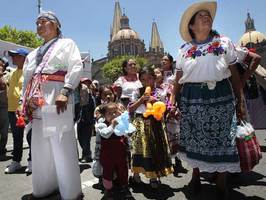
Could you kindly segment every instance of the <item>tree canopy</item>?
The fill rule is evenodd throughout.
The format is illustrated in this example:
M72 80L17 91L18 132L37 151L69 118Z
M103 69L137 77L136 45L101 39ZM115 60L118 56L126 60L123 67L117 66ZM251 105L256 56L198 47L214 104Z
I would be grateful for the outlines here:
M104 65L102 69L104 78L108 79L110 81L114 82L118 77L122 75L122 64L124 60L129 60L127 59L131 58L137 61L137 66L140 70L144 66L148 64L148 60L143 57L137 56L132 56L124 55L126 56L122 56L116 57L111 60Z
M12 26L5 25L4 27L0 28L0 39L5 41L12 42L16 44L22 45L28 47L35 48L41 45L43 41L42 40L42 39L37 36L37 34L32 31L22 30L18 30L15 28L10 27Z

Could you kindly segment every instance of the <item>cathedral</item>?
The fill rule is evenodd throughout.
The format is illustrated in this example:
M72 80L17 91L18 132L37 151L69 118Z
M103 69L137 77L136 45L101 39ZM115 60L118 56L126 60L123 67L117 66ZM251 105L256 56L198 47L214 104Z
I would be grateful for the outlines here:
M104 65L106 63L113 58L118 56L125 55L140 56L144 57L151 63L155 65L160 65L160 61L164 54L164 49L162 41L161 41L159 33L156 22L152 23L151 39L148 51L146 51L145 45L139 34L134 30L130 26L129 22L129 18L123 13L122 15L120 4L118 0L115 3L113 22L110 32L110 38L108 44L108 53L106 57L96 60L92 62L92 79L100 80L98 81L102 84L108 83L105 80L102 75L101 69Z

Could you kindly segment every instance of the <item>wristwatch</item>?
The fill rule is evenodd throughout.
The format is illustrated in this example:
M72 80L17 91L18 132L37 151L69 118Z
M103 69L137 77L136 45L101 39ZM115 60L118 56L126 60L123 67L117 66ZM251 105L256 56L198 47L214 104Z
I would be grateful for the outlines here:
M72 91L72 89L68 88L64 88L66 87L62 88L60 91L60 94L65 95L63 96L69 97Z

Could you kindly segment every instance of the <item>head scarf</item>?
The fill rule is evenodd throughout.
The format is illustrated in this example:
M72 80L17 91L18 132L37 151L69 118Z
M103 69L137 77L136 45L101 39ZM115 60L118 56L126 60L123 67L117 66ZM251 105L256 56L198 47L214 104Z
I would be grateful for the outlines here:
M36 21L37 21L41 18L44 18L57 24L58 32L59 30L58 34L60 35L61 33L61 29L60 31L61 27L61 24L59 20L56 16L55 13L54 13L50 11L42 11L38 16Z

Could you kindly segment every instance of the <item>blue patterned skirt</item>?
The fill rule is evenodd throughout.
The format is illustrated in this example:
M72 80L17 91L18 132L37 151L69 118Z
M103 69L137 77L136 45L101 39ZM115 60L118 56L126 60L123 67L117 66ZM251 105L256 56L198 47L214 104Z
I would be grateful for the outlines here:
M182 114L180 132L180 156L193 168L198 168L202 171L213 172L223 172L227 171L232 172L240 172L239 159L235 140L236 138L236 121L235 102L230 81L225 79L216 83L216 87L211 91L208 87L206 83L185 83L182 88L181 95L180 109Z

